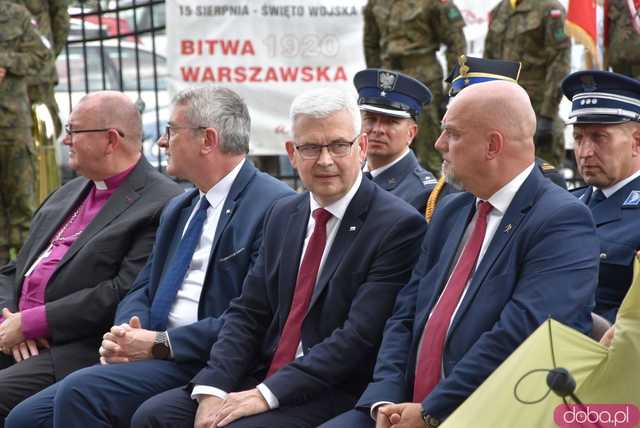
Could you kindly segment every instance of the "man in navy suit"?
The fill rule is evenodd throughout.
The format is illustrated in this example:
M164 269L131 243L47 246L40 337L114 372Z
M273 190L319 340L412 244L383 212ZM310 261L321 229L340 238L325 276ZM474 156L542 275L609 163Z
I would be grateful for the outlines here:
M409 76L398 72L380 69L366 69L355 74L354 84L359 93L358 103L362 114L362 131L367 134L368 141L367 160L364 169L366 173L376 184L407 202L424 214L427 196L437 182L434 175L421 166L410 147L418 131L417 118L422 112L423 106L431 101L431 93L423 83Z
M275 200L294 192L281 182L257 170L245 157L249 150L250 120L246 105L233 91L217 88L197 88L179 93L173 100L174 107L165 135L161 141L169 156L168 173L192 181L197 188L173 199L163 211L153 251L132 289L118 307L115 326L104 336L100 352L102 365L90 367L22 403L7 421L8 426L56 426L73 427L108 426L129 427L131 417L139 405L149 397L187 382L204 366L210 349L223 323L221 316L233 298L239 295L245 275L255 260L262 236L262 225L265 214ZM194 233L194 249L186 257L183 269L172 282L181 263L183 241L187 241L192 225L196 223L202 206L201 231Z
M386 318L390 315L397 292L409 278L427 225L424 219L409 205L363 178L360 167L367 149L367 136L362 133L357 101L344 91L322 89L304 93L294 100L291 109L293 140L286 143L286 151L309 192L278 200L266 219L260 253L245 282L241 296L232 302L217 342L213 345L207 365L193 379L187 388L174 389L149 400L139 408L132 423L133 427L313 427L353 406L370 377Z
M525 91L513 82L493 81L470 86L455 97L443 119L443 131L435 146L443 155L445 176L467 192L448 195L440 204L433 217L411 280L398 296L394 313L387 323L373 378L354 409L323 426L435 427L454 410L549 316L586 334L591 328L591 311L596 284L598 247L594 226L588 210L567 192L543 177L534 162L535 115Z
M595 312L613 323L620 305L632 281L634 255L640 247L640 172L640 81L611 72L595 71L581 71L568 76L562 84L563 93L572 101L572 111L569 117L573 127L576 159L579 173L588 186L577 190L573 193L588 205L594 218L600 243L600 265Z

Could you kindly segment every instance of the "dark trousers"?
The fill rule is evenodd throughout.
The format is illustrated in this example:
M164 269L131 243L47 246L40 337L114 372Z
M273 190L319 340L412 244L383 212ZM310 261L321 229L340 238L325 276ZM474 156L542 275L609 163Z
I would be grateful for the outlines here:
M366 410L357 410L351 410L338 416L323 424L318 428L375 428L375 422Z
M227 428L299 428L316 427L325 421L352 408L357 398L334 389L325 392L306 403L294 406L285 406L260 414L239 419L228 425ZM138 408L131 422L131 428L193 428L195 415L197 408L197 402L190 397L190 391L183 388L177 388L158 395L148 400Z
M0 354L0 428L4 426L5 419L11 410L20 402L55 382L52 359L49 350L41 349L39 355L17 363L10 357L4 354Z
M7 428L65 427L72 428L129 427L131 417L139 406L150 397L167 390L188 383L199 367L179 365L171 361L150 360L131 363L88 367L77 371L18 405L10 414L6 421Z

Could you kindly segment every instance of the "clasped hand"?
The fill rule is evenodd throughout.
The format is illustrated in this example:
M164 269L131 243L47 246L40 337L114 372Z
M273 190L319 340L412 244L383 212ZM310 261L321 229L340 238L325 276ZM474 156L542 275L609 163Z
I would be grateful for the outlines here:
M12 355L17 363L39 354L39 349L48 348L49 344L47 338L29 339L25 339L22 332L22 316L20 312L13 313L5 307L2 311L2 315L5 319L0 325L0 351L8 355Z
M376 421L376 428L425 428L425 424L422 417L422 407L420 403L402 403L400 404L395 404L383 405L378 409Z
M240 418L258 414L268 411L269 408L267 403L257 388L250 390L228 394L224 400L214 396L208 396L200 399L195 419L194 428L216 428L223 427Z
M149 330L143 329L138 316L133 316L128 323L124 323L120 325L114 326L108 332L103 335L103 340L99 351L101 364L107 364L122 363L150 359L152 358L151 349L153 345L157 332Z

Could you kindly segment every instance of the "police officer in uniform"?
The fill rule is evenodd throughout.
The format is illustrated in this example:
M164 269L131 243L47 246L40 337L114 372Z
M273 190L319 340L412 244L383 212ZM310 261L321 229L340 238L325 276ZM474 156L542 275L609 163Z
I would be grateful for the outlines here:
M561 166L564 156L564 125L558 116L558 109L562 95L560 91L560 82L570 71L570 40L564 31L565 17L565 10L558 0L502 0L490 13L489 29L486 36L484 54L485 58L518 61L522 61L522 70L519 81L520 85L527 91L536 114L537 124L535 139L536 155L555 165Z
M459 57L458 62L446 80L450 87L449 96L453 97L466 87L474 84L496 80L503 80L518 83L521 67L521 63L513 61L491 60L463 55ZM430 221L437 204L445 195L459 191L453 184L447 183L442 176L428 197L425 214L427 221ZM540 158L535 158L535 164L546 177L562 188L567 188L565 179L557 169L552 165Z
M421 166L409 147L418 131L417 119L424 105L430 102L431 94L428 88L418 80L398 72L380 69L367 69L357 73L354 78L354 83L359 94L359 103L362 114L362 131L367 134L369 143L365 168L365 175L369 176L378 185L412 205L421 212L425 212L426 196L436 183L435 177Z
M464 21L460 12L452 0L369 0L363 11L364 19L364 49L367 68L382 68L399 71L418 79L431 89L432 102L425 110L418 125L419 132L414 145L414 149L423 165L431 172L439 174L442 158L433 146L440 132L440 110L445 102L443 94L443 70L435 55L442 44L446 45L446 54L449 71L451 70L458 56L466 52L466 43L463 31Z
M606 53L608 64L614 72L623 74L640 80L640 1L636 0L632 2L625 0L608 0L606 14L606 32L605 39L607 43Z
M30 13L22 6L0 0L0 267L7 263L11 254L17 252L26 238L35 203L35 161L31 130L32 121L27 89L26 77L34 72L45 62L49 60L50 52L43 43L42 37L32 23Z
M634 256L640 245L640 81L616 73L590 70L572 73L562 82L562 92L573 102L569 120L573 125L576 159L579 173L588 186L573 191L575 195L590 207L596 225L601 247L599 278L594 312L605 317L610 322L614 322L619 307L632 281Z

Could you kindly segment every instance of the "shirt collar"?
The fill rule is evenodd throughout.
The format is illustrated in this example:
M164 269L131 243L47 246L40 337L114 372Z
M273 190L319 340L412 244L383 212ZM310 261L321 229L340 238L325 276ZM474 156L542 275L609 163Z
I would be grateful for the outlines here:
M244 159L210 189L206 193L206 197L209 202L211 207L215 208L225 200L234 182L246 160ZM201 190L200 192L200 196L205 195Z
M121 172L104 180L95 180L94 184L97 190L109 190L117 188L126 178L135 167L137 165L135 164Z
M524 182L531 173L536 163L532 163L509 182L493 194L488 200L496 211L497 210L503 217L516 194ZM476 199L476 204L480 203L480 199Z
M312 193L310 196L310 211L312 214L316 208L324 208L340 221L341 221L350 203L360 186L362 181L362 173L359 172L355 182L349 191L342 197L336 201L328 205L323 207L317 202Z
M620 181L614 185L607 188L600 189L607 198L614 194L614 193L622 188L627 184L635 179L640 176L640 169L630 176ZM598 190L594 185L593 191Z
M366 171L370 172L372 177L375 177L379 175L393 166L399 162L409 154L410 149L407 147L402 155L390 163L379 168L373 170L369 170L368 163L368 162L364 165L363 171L368 172Z

